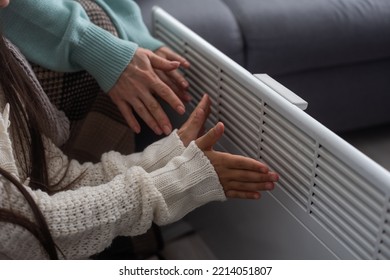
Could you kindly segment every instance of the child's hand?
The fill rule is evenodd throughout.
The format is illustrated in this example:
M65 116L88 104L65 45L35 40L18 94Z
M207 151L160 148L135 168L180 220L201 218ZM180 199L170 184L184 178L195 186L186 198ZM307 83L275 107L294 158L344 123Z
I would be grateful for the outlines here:
M190 142L196 139L203 134L204 130L204 124L209 115L210 111L211 101L207 94L203 96L203 97L186 122L182 126L178 131L178 135L186 148Z
M257 199L261 196L259 192L262 191L272 190L274 187L274 183L278 180L278 176L275 172L270 172L267 166L262 163L247 157L220 152L212 150L213 145L220 139L224 132L224 124L219 123L203 136L197 139L196 143L209 159L219 177L220 182L224 189L226 197L235 198Z

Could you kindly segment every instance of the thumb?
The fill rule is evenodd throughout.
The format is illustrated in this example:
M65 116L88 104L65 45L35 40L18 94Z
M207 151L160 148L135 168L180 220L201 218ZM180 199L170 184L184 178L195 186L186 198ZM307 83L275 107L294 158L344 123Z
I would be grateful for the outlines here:
M210 113L210 109L211 103L210 98L205 94L200 101L195 109L191 114L188 120L188 127L193 128L196 132L197 130L196 138L198 135L198 133L204 125Z
M153 68L154 68L165 71L171 71L176 69L180 66L180 62L178 61L171 61L157 55L153 53L152 52L149 58L150 58L150 62Z
M203 151L206 150L210 150L218 141L222 136L224 132L224 126L222 122L219 122L211 129L204 135L196 140L196 144L199 148L199 149Z

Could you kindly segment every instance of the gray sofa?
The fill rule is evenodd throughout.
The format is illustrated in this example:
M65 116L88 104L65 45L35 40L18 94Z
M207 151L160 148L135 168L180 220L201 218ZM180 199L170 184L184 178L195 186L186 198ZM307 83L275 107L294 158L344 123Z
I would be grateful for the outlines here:
M267 73L307 101L310 107L305 111L334 131L339 132L386 124L390 123L390 0L384 0L167 0L136 0L141 8L146 24L151 27L151 7L158 5L252 73Z

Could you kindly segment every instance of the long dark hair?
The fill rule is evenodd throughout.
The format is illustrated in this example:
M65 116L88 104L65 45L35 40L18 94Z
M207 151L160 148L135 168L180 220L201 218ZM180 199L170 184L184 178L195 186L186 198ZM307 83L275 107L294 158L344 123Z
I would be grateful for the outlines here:
M34 88L30 80L25 72L19 65L8 48L3 37L0 35L0 86L4 93L6 100L10 105L10 119L12 124L10 132L13 138L21 144L22 152L17 154L16 159L23 170L31 179L30 186L33 189L38 189L50 193L49 179L43 141L41 134L42 129L36 115L32 112L37 108L33 108ZM15 213L8 209L0 209L0 221L12 223L21 226L33 234L39 241L51 259L58 259L58 255L57 250L48 226L41 211L23 185L12 175L0 167L0 174L16 187L26 200L34 215L35 221L32 221Z

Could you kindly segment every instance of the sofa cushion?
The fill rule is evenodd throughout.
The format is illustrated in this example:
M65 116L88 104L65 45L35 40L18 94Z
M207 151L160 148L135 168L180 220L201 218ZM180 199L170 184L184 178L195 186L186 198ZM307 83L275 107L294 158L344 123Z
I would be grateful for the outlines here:
M157 5L162 8L182 23L188 27L211 44L237 62L243 65L244 57L243 41L239 27L234 16L222 0L161 0L157 1L149 0L137 0L142 12L144 20L147 26L151 29L151 11L153 6Z
M236 17L242 31L247 51L246 56L246 68L253 72L265 72L269 74L283 74L291 72L323 67L347 64L390 57L390 0L258 0L223 0L229 7Z

